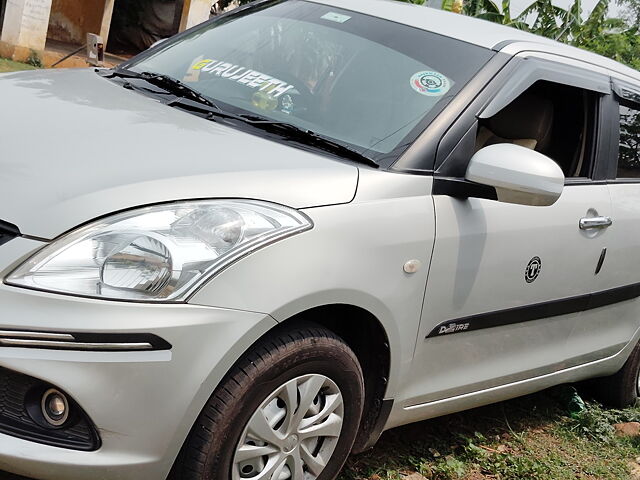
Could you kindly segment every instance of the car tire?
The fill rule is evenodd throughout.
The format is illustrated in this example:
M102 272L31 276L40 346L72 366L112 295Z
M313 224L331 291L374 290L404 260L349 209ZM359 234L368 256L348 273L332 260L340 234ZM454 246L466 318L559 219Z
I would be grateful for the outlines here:
M280 329L259 342L234 366L212 395L194 425L172 470L172 478L183 480L236 480L251 478L258 480L303 479L332 480L337 476L352 448L361 418L364 400L364 386L362 370L356 356L343 340L330 331L314 324L307 324L296 327Z
M605 405L615 408L626 408L637 404L640 392L640 342L635 347L622 369L612 376L596 379L593 384L596 395Z

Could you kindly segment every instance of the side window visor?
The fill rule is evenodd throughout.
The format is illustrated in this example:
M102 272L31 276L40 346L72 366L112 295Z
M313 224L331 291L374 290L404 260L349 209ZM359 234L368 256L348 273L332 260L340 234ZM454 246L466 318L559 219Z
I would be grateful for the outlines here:
M516 71L508 85L503 88L480 114L479 118L491 118L519 97L537 81L546 81L597 92L603 94L611 94L611 87L607 77L599 73L581 69L555 62L535 58L523 63L520 68Z
M612 80L612 88L617 98L623 102L630 102L640 109L640 88L632 86L628 84L621 82L617 80Z

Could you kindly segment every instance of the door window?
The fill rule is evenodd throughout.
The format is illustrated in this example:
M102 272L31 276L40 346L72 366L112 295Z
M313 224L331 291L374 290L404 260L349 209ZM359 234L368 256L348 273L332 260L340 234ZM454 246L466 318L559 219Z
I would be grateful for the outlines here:
M476 149L499 143L513 143L542 153L554 160L562 169L566 177L590 177L592 164L597 114L598 94L582 89L545 81L538 81L509 105L492 117L481 121L476 141Z
M633 107L620 104L620 135L617 178L640 178L640 107Z

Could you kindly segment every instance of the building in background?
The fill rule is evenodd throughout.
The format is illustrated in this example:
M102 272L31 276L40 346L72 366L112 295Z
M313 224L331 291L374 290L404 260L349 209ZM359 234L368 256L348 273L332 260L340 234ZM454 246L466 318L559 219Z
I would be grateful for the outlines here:
M142 50L161 37L169 36L209 19L212 0L4 0L0 0L0 56L24 62L34 51L42 58L46 58L46 52L70 52L86 44L87 33L95 33L102 37L106 51L110 52L112 43L116 54L134 54Z

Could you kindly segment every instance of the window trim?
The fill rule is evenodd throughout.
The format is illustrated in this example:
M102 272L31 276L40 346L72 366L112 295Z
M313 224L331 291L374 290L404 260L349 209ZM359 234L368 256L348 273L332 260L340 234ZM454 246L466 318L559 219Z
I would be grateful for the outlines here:
M623 106L640 111L640 87L612 77L611 82L614 94L609 109L612 126L612 133L610 137L611 148L610 146L611 157L610 168L608 172L608 183L613 184L640 184L640 177L618 177L618 166L620 151L619 147L620 143L620 132L621 128L620 115L620 107Z

